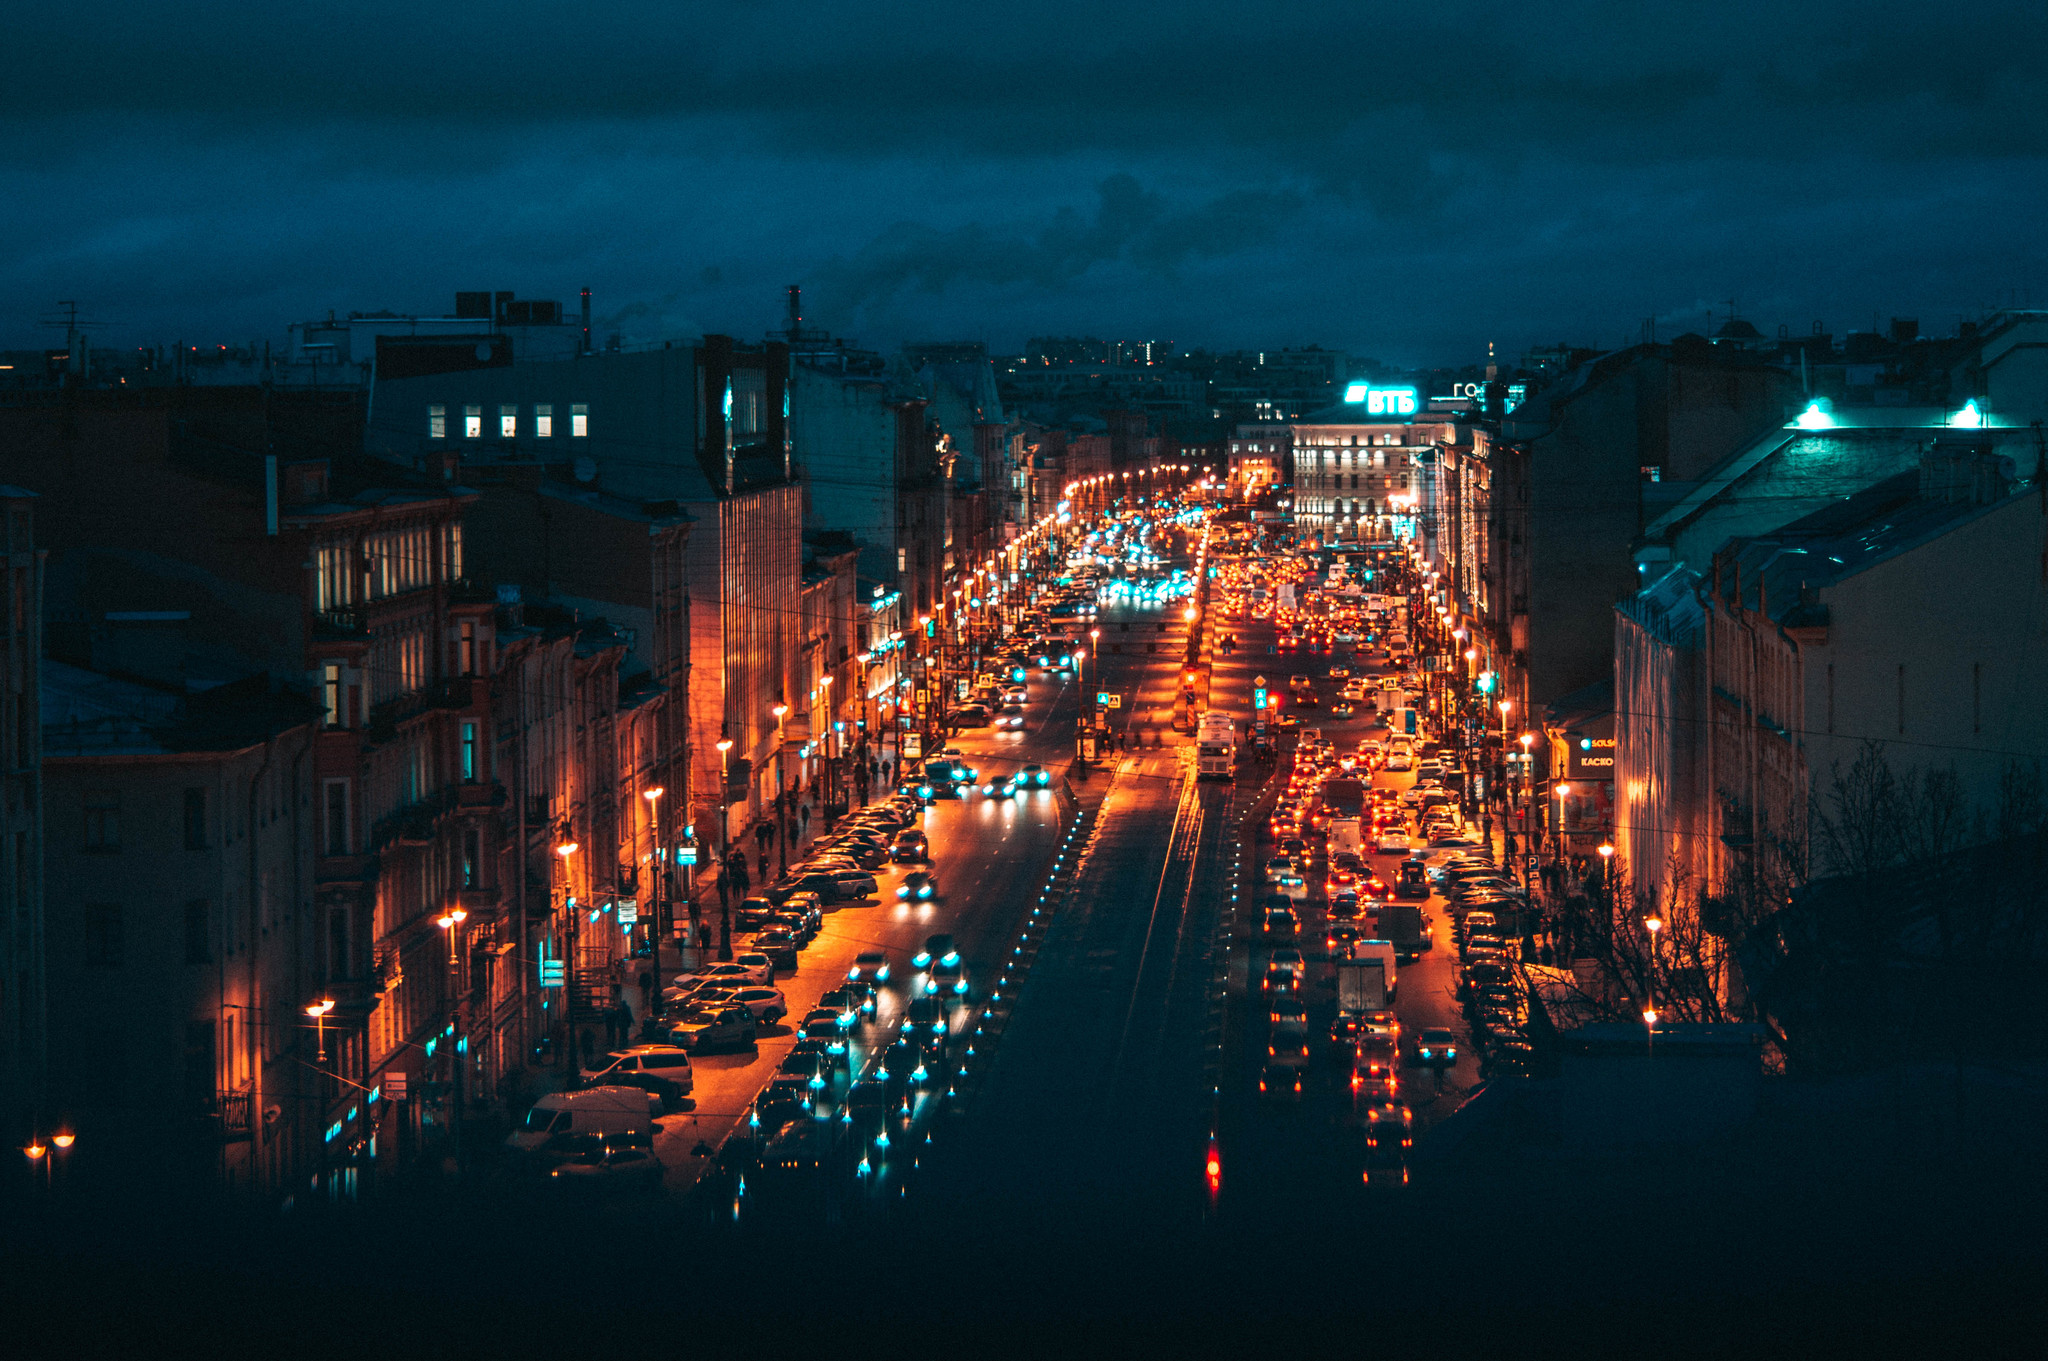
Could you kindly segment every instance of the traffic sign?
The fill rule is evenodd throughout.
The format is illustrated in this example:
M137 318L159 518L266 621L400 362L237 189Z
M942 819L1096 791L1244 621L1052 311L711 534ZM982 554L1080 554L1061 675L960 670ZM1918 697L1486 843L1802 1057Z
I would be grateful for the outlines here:
M384 1098L395 1101L404 1101L408 1099L409 1074L403 1071L392 1070L385 1073L380 1080Z
M1098 692L1096 699L1097 705L1104 708L1117 709L1121 707L1121 693Z
M544 988L559 988L565 986L565 965L563 960L543 958L539 962L539 985Z

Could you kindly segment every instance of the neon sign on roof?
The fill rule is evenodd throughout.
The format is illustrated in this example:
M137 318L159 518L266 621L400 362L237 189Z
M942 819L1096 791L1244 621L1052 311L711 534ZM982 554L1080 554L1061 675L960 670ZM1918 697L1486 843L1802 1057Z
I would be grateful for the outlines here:
M1419 410L1419 397L1414 387L1388 388L1376 387L1363 383L1352 383L1345 388L1344 399L1346 404L1364 404L1368 415L1402 416L1413 415Z

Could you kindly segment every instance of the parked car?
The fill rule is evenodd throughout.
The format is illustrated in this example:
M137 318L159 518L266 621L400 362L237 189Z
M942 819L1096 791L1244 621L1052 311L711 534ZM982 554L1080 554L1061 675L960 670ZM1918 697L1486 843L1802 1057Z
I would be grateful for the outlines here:
M753 1013L748 1007L734 1003L723 1003L715 1006L689 1006L669 1027L670 1042L695 1054L718 1048L748 1049L756 1045L758 1024Z
M665 1169L652 1150L631 1142L604 1140L595 1147L579 1151L549 1171L550 1178L559 1183L591 1189L626 1189L654 1191L659 1189Z
M651 1044L634 1046L607 1054L598 1066L584 1069L580 1076L585 1087L612 1085L633 1086L656 1093L663 1099L664 1109L673 1110L693 1091L694 1081L688 1050L672 1045Z

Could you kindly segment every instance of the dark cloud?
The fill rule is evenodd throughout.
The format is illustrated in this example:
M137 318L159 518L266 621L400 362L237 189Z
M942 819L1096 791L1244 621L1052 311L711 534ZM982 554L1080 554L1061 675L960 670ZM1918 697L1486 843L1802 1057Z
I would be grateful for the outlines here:
M1941 7L1902 0L1368 4L1339 0L1223 4L1046 0L983 8L946 0L426 4L374 0L310 10L222 0L199 8L137 3L16 9L0 34L10 71L0 90L0 285L21 299L82 296L137 339L265 334L330 307L439 309L458 285L558 296L590 283L623 329L758 331L774 323L782 284L806 282L819 318L877 342L912 335L1123 329L1227 344L1311 339L1373 350L1457 352L1496 334L1587 338L1729 296L1800 319L1889 307L1931 315L1978 306L2039 282L2044 248L2025 225L2048 207L2048 30L2038 1Z
M957 284L1030 285L1053 290L1072 284L1097 266L1127 260L1149 273L1169 277L1189 258L1229 255L1266 241L1302 207L1297 194L1237 191L1191 209L1176 209L1127 174L1106 177L1096 188L1100 200L1091 218L1072 208L1060 208L1042 225L990 227L978 222L944 230L916 223L897 223L850 258L825 261L816 272L820 295L827 306L858 313L875 303L892 301L906 289L938 294Z

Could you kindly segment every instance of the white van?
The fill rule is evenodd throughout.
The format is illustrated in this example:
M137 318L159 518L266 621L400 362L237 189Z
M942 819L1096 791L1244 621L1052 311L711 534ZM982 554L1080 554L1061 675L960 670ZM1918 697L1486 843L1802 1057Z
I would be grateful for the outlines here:
M1397 993L1396 954L1394 945L1390 940L1356 940L1352 944L1352 960L1380 959L1383 963L1386 996L1391 1005Z
M656 1129L652 1106L659 1098L654 1094L634 1087L604 1086L579 1091L542 1094L519 1127L506 1137L505 1146L517 1152L541 1152L558 1140L564 1145L575 1135L612 1136L651 1146Z

